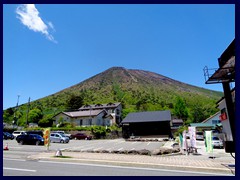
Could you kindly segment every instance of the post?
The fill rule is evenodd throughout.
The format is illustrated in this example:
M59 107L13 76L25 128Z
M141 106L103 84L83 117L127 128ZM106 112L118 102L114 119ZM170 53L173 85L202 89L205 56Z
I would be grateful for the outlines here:
M30 98L29 96L28 104L27 115L26 122L26 126L28 126L28 117L30 105Z

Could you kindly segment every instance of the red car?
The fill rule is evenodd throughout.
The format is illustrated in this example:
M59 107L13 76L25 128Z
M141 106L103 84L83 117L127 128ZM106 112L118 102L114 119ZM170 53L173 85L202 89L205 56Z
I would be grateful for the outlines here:
M77 139L75 140L79 139L80 141L80 139L91 140L92 138L92 136L89 136L83 133L78 133L73 135L72 136L71 134L70 139Z

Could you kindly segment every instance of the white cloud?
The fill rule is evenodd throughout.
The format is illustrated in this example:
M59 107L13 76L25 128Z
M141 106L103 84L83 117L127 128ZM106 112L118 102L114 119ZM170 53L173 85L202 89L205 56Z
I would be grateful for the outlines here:
M17 18L20 19L21 22L31 30L32 30L35 32L40 32L45 35L47 39L55 43L58 43L50 33L49 31L49 27L55 31L53 24L50 22L48 22L48 25L45 23L44 22L39 15L39 13L34 4L22 4L24 5L19 5L16 10L17 16L18 14Z

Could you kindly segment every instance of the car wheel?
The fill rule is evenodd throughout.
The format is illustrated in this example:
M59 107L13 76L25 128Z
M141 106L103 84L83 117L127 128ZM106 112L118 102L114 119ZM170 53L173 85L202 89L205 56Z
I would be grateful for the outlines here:
M25 144L24 143L23 140L20 140L19 143L21 145Z
M63 139L62 141L61 139L60 143L64 143Z
M36 141L36 142L37 147L40 143L40 141Z

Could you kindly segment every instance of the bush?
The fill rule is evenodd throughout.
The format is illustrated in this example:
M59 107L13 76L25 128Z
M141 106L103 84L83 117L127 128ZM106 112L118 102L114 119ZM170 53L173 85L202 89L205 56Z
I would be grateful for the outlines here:
M95 138L98 139L105 137L106 137L106 128L102 126L92 126L91 131Z

